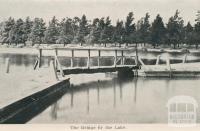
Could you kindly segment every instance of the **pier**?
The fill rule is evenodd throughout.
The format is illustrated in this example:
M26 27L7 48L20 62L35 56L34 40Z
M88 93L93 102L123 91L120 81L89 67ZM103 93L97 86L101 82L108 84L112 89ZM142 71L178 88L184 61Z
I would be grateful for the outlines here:
M65 80L61 81L45 89L28 96L8 105L1 109L0 110L0 124L12 124L16 123L21 124L25 123L43 111L50 105L52 104L64 95L69 88L70 86L69 78Z

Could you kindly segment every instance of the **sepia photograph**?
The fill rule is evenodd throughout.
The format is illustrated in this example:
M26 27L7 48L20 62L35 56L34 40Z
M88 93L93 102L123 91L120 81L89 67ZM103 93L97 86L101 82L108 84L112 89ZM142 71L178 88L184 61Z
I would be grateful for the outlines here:
M154 125L161 124L170 127L198 127L200 123L200 8L200 0L0 0L0 127L6 124L38 124L46 124L50 125L55 124L69 125L71 130L93 130L110 129L123 130L127 129L126 124L135 125L141 124L148 125ZM108 124L108 126L96 126L99 124ZM94 123L94 127L90 125Z

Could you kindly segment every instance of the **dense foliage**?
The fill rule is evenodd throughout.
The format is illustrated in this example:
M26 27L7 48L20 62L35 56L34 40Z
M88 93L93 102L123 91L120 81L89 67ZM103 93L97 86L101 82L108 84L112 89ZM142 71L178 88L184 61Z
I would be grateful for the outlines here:
M96 18L91 21L87 19L84 14L80 19L79 17L69 18L65 18L60 21L57 20L55 16L50 20L48 24L41 18L36 18L32 20L28 17L24 20L20 18L16 20L10 17L9 19L0 23L0 44L5 44L6 43L10 45L15 44L15 45L20 44L32 44L30 45L39 44L90 44L104 44L105 46L109 43L119 44L123 43L130 44L140 43L153 45L155 47L161 45L173 45L174 48L179 47L179 44L196 45L196 49L200 43L200 11L198 11L196 15L196 19L194 25L189 22L184 25L184 20L180 16L180 12L177 10L173 16L169 18L168 22L165 24L162 19L162 17L158 14L152 23L149 22L150 15L147 13L138 21L134 23L134 13L132 12L128 13L125 21L117 20L116 24L112 24L109 17Z

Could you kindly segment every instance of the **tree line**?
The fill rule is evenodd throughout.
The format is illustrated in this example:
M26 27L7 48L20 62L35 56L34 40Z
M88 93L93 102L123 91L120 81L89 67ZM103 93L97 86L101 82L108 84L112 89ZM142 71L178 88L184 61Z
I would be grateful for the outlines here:
M80 19L79 17L69 18L63 18L60 22L55 16L50 20L48 24L41 18L35 18L32 20L28 17L24 20L20 18L16 20L11 17L7 20L0 23L0 41L2 44L6 43L10 45L14 44L17 45L22 43L26 45L27 43L36 44L77 44L81 44L81 45L85 43L90 44L104 44L105 46L109 43L122 44L122 43L131 44L139 43L150 44L155 47L164 44L169 46L173 45L174 48L179 47L181 44L196 45L196 49L200 43L200 11L197 11L196 17L194 25L189 22L185 25L183 19L180 15L180 11L176 10L175 15L171 16L166 24L163 21L162 17L158 14L152 23L149 22L150 15L147 12L141 19L134 23L134 16L133 12L129 12L127 16L125 21L119 20L114 24L111 23L110 17L94 18L93 21L88 20L84 14Z

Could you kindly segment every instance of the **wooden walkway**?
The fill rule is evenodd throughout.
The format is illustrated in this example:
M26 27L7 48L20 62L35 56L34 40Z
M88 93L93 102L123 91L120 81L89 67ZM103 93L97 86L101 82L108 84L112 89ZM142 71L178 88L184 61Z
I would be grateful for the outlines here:
M43 49L39 49L38 61L36 63L34 68L36 68L37 64L40 68L41 67L41 63L43 54L42 55L43 50L53 50L55 53L53 65L54 65L55 70L56 74L59 71L62 76L72 74L82 74L89 73L87 74L96 73L116 72L122 72L126 71L130 72L130 71L139 69L138 62L138 55L137 50L135 47L130 49L124 48L76 48L69 47L67 48L59 48ZM65 57L70 58L70 65L71 66L67 67L64 65L62 65L59 59L59 51L66 51L70 52L71 55ZM87 65L83 67L83 66L76 67L73 65L75 65L74 61L78 58L86 58L87 60ZM107 57L111 57L109 58L113 59L113 64L109 66L103 65L102 64L102 60L106 59L104 58ZM83 51L87 53L87 56L80 56L80 50L81 51ZM96 59L97 61L96 65L95 66L91 64L92 59ZM136 52L135 55L131 56L130 55L126 55L126 52L129 52L129 54L134 51ZM103 52L110 52L110 55L108 56L102 55ZM127 64L125 61L128 59L135 62L133 62ZM96 55L91 56L91 52L95 53ZM79 54L79 56L76 56L76 53Z

